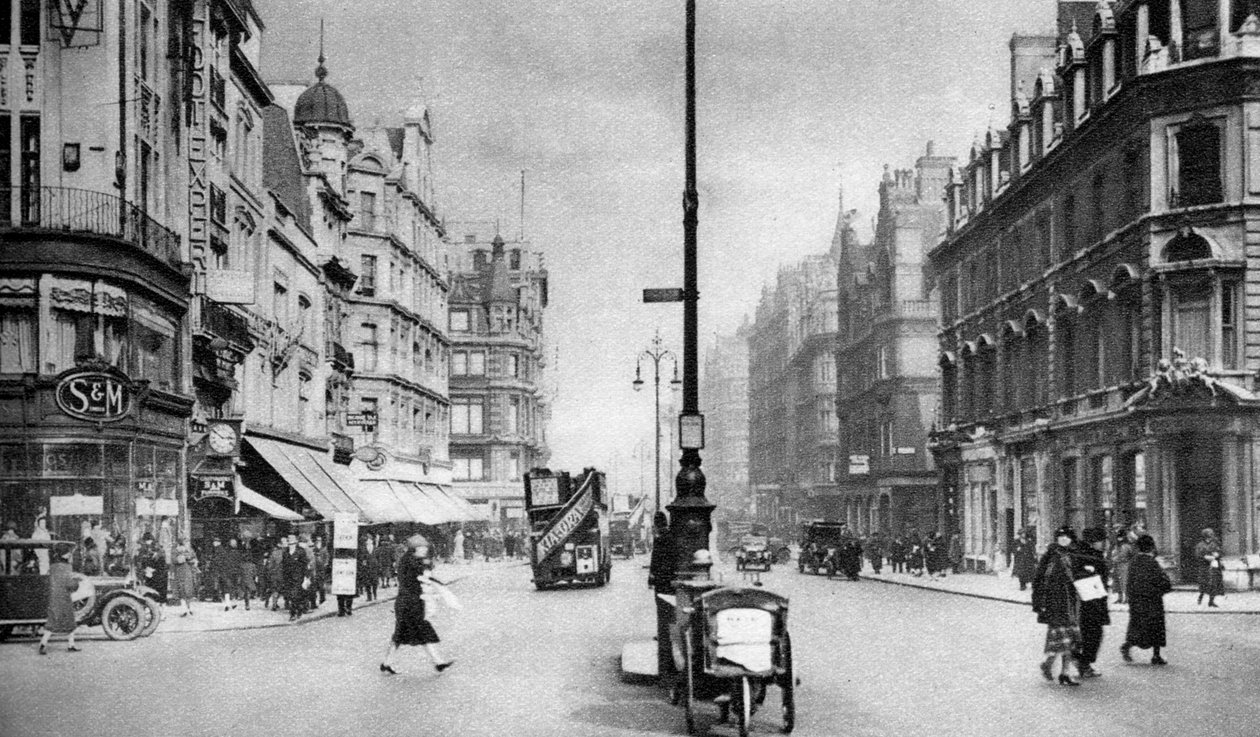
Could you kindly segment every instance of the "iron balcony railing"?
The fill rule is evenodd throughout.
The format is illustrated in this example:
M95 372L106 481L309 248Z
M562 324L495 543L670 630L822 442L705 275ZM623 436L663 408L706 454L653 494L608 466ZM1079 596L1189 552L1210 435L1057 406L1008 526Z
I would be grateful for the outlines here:
M89 190L59 187L18 188L0 187L0 232L19 230L41 230L107 236L125 241L177 269L182 265L180 237L176 233L161 225L137 206L113 194Z
M198 330L224 339L247 351L253 351L254 343L250 335L248 319L234 312L222 304L202 295L200 299L200 318L197 328Z

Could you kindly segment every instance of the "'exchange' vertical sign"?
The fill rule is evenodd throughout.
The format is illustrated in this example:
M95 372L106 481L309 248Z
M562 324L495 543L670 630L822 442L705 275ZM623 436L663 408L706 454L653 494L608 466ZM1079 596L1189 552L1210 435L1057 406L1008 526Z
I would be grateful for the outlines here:
M208 132L207 107L209 88L207 77L205 45L207 36L209 6L207 0L195 0L190 21L188 58L187 107L189 180L188 205L190 258L201 275L194 280L194 293L201 293L204 289L205 252L208 239L209 187L207 167L207 144Z

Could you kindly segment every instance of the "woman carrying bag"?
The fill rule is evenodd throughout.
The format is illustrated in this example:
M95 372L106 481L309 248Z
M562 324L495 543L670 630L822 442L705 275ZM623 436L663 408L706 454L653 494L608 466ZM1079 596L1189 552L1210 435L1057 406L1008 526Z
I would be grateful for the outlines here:
M426 617L426 598L441 592L444 588L427 574L428 542L422 535L414 535L405 542L407 551L399 561L397 571L399 588L395 604L395 626L386 655L380 666L380 671L392 675L398 673L392 666L393 659L401 645L423 646L439 674L454 664L454 660L443 659L437 647L440 640L435 630Z
M1077 537L1072 527L1064 526L1055 531L1055 542L1050 545L1040 559L1032 584L1032 606L1038 617L1038 622L1048 626L1044 650L1045 657L1040 667L1043 677L1048 681L1054 681L1053 666L1056 660L1061 662L1058 679L1059 684L1067 686L1079 686L1080 682L1070 676L1069 665L1081 641L1080 616L1081 601L1073 581L1089 576L1074 558Z
M1129 621L1125 641L1120 648L1124 662L1132 662L1131 647L1153 648L1152 665L1166 665L1167 661L1161 656L1161 648L1166 647L1166 623L1163 596L1173 589L1171 581L1156 559L1156 546L1152 536L1143 534L1136 541L1137 554L1131 563L1128 585L1128 595L1130 606Z
M1214 531L1210 528L1204 528L1201 534L1201 540L1195 545L1195 556L1200 560L1198 604L1202 604L1204 595L1208 597L1208 607L1218 608L1214 598L1224 595L1223 574L1221 558L1221 545Z

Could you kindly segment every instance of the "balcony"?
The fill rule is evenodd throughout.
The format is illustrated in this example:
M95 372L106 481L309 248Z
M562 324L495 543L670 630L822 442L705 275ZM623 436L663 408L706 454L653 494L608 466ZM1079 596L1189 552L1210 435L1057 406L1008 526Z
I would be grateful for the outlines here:
M113 194L73 188L49 187L15 189L0 187L0 241L11 232L37 231L102 236L124 241L178 271L182 266L180 236L161 225L137 206Z
M253 350L254 344L250 336L248 319L230 310L225 306L204 296L200 296L200 319L194 330L195 334L207 335L212 338L220 338L235 346L244 354Z
M329 341L326 345L325 358L332 363L334 370L348 374L353 372L355 368L354 355L340 344L334 341Z

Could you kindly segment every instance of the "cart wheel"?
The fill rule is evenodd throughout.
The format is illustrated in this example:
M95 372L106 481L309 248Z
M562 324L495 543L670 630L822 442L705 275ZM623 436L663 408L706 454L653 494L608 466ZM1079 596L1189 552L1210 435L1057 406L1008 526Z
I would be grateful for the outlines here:
M750 679L746 676L740 678L740 689L737 717L740 737L748 737L750 726L752 710L752 699Z
M684 701L685 718L688 734L695 734L697 730L696 717L695 672L693 661L692 640L692 633L688 630L684 635L684 663L686 692L682 694Z
M118 596L107 603L102 611L101 617L103 629L109 638L115 640L132 640L139 636L146 623L147 607L139 601L129 596Z
M794 697L795 679L793 667L790 634L784 633L781 640L780 655L783 661L783 672L780 676L779 684L782 691L783 733L791 733L794 727L795 719L795 704Z
M162 610L161 605L157 602L146 598L144 602L146 609L145 623L140 633L140 637L148 637L156 630L161 621L162 615Z

